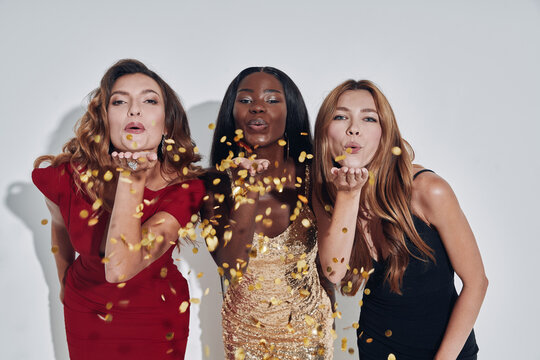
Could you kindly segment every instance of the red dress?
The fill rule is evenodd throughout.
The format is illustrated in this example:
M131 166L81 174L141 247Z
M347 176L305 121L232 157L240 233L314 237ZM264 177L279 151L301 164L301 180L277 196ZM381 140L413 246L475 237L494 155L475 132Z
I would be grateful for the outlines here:
M184 359L189 328L189 308L183 313L179 312L180 303L189 300L188 284L176 267L171 256L174 249L173 245L160 257L121 287L106 281L104 267L99 249L104 236L110 213L100 210L93 212L91 200L77 189L72 177L73 173L69 163L58 166L36 169L32 173L33 182L45 196L59 206L73 247L79 255L67 271L65 282L64 315L70 358L75 360L88 359ZM186 189L180 184L171 185L157 191L145 189L143 198L154 202L143 210L142 223L159 211L164 211L175 217L182 227L190 221L191 215L198 212L204 193L204 187L201 180L192 180L183 183L190 186ZM88 220L99 214L98 224L90 226ZM80 218L81 210L88 210L88 218Z

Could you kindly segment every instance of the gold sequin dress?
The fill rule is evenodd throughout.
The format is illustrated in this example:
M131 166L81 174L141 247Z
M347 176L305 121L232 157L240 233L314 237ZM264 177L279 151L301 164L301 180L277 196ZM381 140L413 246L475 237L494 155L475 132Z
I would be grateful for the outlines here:
M296 218L282 234L272 238L255 234L252 243L252 256L241 279L228 287L224 297L222 312L223 337L226 359L238 359L325 360L333 358L333 338L331 332L333 320L330 300L320 283L315 261L318 249L314 216L309 206L304 205Z

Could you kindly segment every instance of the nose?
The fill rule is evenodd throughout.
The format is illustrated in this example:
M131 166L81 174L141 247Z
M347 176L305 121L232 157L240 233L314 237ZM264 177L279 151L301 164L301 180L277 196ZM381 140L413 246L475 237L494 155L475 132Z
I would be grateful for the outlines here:
M133 116L139 116L141 115L141 111L138 105L137 104L133 104L129 109L128 114L130 117Z
M255 114L257 113L261 113L265 112L265 108L263 104L260 102L254 101L251 105L249 109L250 112Z
M359 127L354 125L354 123L351 123L347 130L347 135L356 136L360 135Z

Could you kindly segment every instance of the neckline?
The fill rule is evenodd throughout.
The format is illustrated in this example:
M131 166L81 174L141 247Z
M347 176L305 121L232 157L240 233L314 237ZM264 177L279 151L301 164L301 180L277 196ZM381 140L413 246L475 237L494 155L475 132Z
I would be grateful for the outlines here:
M193 181L193 179L188 179L190 180L186 180L168 185L162 188L157 190L153 190L145 186L144 189L146 191L153 193L158 193L163 191L163 190L171 188L176 186L180 186L185 183L187 183Z

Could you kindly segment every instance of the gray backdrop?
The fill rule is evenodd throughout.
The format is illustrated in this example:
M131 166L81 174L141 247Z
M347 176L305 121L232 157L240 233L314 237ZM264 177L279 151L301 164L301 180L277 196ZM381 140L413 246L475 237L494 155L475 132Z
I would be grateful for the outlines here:
M120 58L136 57L158 72L180 95L189 114L191 128L203 155L208 155L212 132L207 125L214 121L220 101L229 82L244 66L274 65L290 75L304 94L312 121L326 93L346 78L368 78L380 85L393 106L404 137L413 145L419 163L434 170L451 183L476 234L490 282L487 296L475 327L482 359L540 359L537 341L539 320L536 258L540 250L540 238L537 227L539 192L535 184L539 176L540 65L540 2L531 0L454 1L450 2L410 0L364 1L164 1L58 1L0 1L0 117L1 123L0 140L4 170L0 179L0 247L0 346L3 359L68 359L54 261L50 252L49 227L39 224L48 214L42 197L30 182L33 158L45 153L56 153L71 134L74 123L82 114L86 96L96 85L106 69ZM193 297L202 297L202 304L193 306L188 359L205 359L205 346L211 359L221 359L220 289L215 266L203 246L195 256L187 244L181 251L179 266L189 281ZM344 316L337 321L336 359L352 359L357 356L353 323L359 315L358 298L338 300ZM355 356L341 351L341 338L346 336Z

